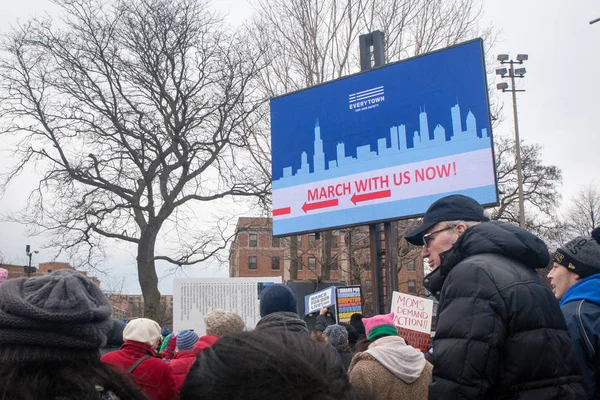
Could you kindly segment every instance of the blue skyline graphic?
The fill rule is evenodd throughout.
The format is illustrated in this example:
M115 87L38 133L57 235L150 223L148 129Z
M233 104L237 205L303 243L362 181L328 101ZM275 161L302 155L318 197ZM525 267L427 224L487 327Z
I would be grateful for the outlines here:
M428 116L426 110L422 107L419 114L419 128L409 135L405 124L390 127L388 137L377 138L377 148L374 152L370 144L358 146L355 150L356 157L347 155L345 141L339 141L335 148L335 156L325 155L321 130L318 117L315 122L312 163L312 168L308 161L308 154L304 150L300 156L300 167L296 169L295 174L292 166L283 167L281 178L273 182L276 187L285 187L288 182L299 184L364 171L366 162L370 169L382 168L410 162L423 157L415 154L411 157L406 153L411 152L432 155L441 151L445 153L464 152L490 147L489 134L487 126L478 130L476 116L469 110L466 117L464 131L461 116L460 104L457 102L450 110L452 127L448 134L442 125L437 123L432 133L429 128Z

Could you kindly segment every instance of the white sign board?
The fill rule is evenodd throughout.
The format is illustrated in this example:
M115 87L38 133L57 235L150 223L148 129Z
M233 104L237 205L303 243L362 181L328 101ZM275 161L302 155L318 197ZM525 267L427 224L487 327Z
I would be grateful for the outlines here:
M206 330L203 316L216 309L220 309L237 313L244 320L247 330L253 330L260 319L259 299L260 292L266 287L274 283L282 283L282 277L234 278L196 279L175 279L173 291L173 328L175 332L187 329L193 329L200 336L204 335Z
M324 307L328 307L335 304L335 287L332 286L323 290L305 296L305 314L309 314L319 310Z
M433 302L432 300L397 292L393 292L391 310L394 314L394 321L396 326L407 329L430 334L433 314Z

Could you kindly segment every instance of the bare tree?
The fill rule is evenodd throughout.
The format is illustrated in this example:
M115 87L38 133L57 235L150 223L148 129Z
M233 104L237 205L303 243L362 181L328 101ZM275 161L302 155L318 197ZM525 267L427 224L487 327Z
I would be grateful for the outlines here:
M542 146L538 144L527 144L521 143L521 150L523 185L523 194L525 202L526 218L526 228L544 237L552 236L551 231L557 229L557 218L555 213L561 199L558 189L562 183L562 174L561 169L553 165L544 165L541 159ZM496 168L498 179L500 205L492 210L490 218L494 220L500 220L519 224L519 204L518 187L515 156L515 144L513 139L501 136L495 136L495 145Z
M2 44L4 55L0 62L1 96L0 109L1 133L16 135L20 140L14 151L17 163L3 180L4 190L30 163L45 172L37 188L31 195L22 217L52 235L64 251L86 248L89 260L108 238L132 244L137 248L138 279L144 296L145 316L158 319L160 296L155 261L163 260L179 267L204 261L219 254L229 240L227 219L212 221L206 207L214 201L232 198L264 199L270 187L259 167L261 152L253 152L259 140L253 137L264 101L257 89L257 78L264 64L260 49L247 45L249 39L242 34L229 31L203 0L135 0L104 3L100 0L57 0L63 11L63 22L45 18L32 20L8 34ZM170 244L172 251L160 252Z
M573 235L578 235L589 236L594 229L600 226L600 190L593 183L580 189L572 198L567 212L565 224Z

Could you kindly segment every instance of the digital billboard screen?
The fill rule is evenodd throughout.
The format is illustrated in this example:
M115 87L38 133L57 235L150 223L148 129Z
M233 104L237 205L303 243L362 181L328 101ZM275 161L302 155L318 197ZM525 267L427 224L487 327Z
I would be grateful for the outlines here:
M478 39L449 48L395 63L272 99L271 108L273 215L273 235L280 236L413 217L422 215L432 202L447 195L458 193L472 197L484 205L498 204L482 39Z

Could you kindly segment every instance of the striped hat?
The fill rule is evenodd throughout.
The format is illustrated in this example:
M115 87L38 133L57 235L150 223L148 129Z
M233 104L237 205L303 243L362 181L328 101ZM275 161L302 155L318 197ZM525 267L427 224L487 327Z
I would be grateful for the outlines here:
M199 340L199 336L193 331L187 330L183 330L177 335L176 340L176 346L179 351L184 350L192 350L195 343Z

